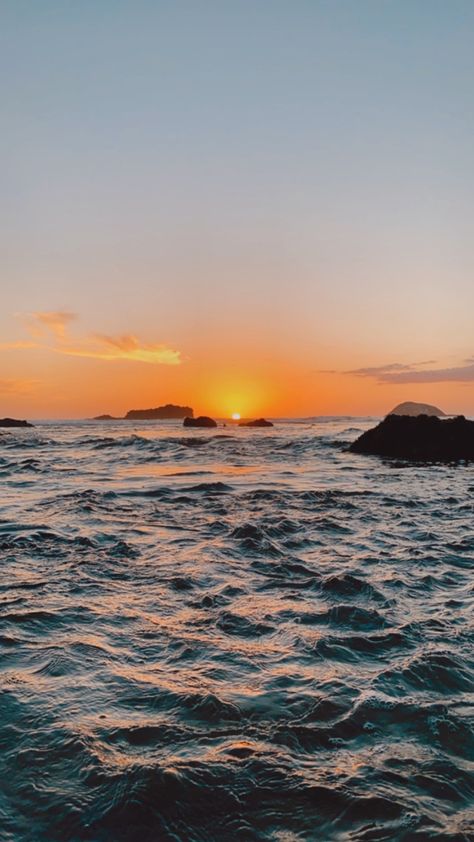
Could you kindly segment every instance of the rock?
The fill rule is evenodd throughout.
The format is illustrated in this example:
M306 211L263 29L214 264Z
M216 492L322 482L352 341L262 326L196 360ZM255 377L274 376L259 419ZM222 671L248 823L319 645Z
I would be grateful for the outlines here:
M407 401L396 406L389 414L403 416L417 416L422 415L442 417L446 415L443 411L434 406L427 404Z
M168 404L163 406L155 408L132 410L128 411L125 417L126 420L159 420L182 419L186 417L193 417L193 409L188 406L183 406Z
M259 418L251 421L243 421L239 422L239 426L246 427L274 427L273 423L263 418Z
M474 461L474 422L466 420L464 416L443 420L433 416L421 415L414 417L390 414L375 427L364 433L350 446L349 450L355 453L393 457L415 461L438 462L448 462L461 460Z
M184 418L183 426L188 427L199 427L212 428L217 427L216 421L211 418L207 416L198 416L197 418L189 417L189 416Z
M20 420L9 418L0 419L0 427L16 428L20 427L22 428L29 427L33 427L33 425L25 420Z
M99 421L111 421L124 420L120 418L112 416L108 414L105 414L94 417L92 420Z

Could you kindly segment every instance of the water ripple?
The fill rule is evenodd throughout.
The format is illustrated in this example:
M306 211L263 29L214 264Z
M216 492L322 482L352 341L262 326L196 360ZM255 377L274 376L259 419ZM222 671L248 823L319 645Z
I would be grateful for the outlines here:
M0 472L4 489L0 511L0 746L0 837L8 842L244 842L319 840L470 842L474 837L474 714L473 469L469 466L410 466L347 454L347 444L371 423L355 419L316 419L303 423L282 422L270 430L183 431L179 424L46 424L0 435Z

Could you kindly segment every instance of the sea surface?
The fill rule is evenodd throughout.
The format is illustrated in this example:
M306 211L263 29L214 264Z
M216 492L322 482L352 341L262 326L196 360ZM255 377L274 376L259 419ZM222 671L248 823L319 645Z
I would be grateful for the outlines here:
M279 422L269 431L222 426L215 430L185 430L179 422L40 423L33 429L0 431L0 842L264 842L383 840L462 842L474 839L474 655L473 650L474 466L415 466L347 453L347 445L374 420L342 418Z

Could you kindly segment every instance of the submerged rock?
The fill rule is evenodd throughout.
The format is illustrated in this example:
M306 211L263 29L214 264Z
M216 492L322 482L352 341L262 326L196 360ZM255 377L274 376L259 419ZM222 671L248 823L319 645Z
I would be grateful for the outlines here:
M0 419L0 427L6 427L13 428L22 427L20 428L29 427L33 427L33 425L25 420L20 420L6 417L6 418Z
M417 416L421 415L443 417L446 415L442 410L432 405L422 403L406 401L396 406L388 415L409 416Z
M217 427L217 424L215 420L207 416L199 416L195 418L188 416L184 418L183 426L188 427L201 427L210 428Z
M248 427L274 427L273 423L263 418L259 418L251 421L243 421L239 422L239 426Z
M391 414L375 427L364 433L350 446L349 450L355 453L393 457L415 461L442 461L446 462L459 460L474 461L474 422L466 420L464 416L443 420L433 416L421 415L414 417Z

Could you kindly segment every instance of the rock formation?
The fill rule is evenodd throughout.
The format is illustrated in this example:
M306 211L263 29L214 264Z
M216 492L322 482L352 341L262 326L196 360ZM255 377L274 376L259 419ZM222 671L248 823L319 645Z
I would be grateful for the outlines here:
M251 421L243 421L239 422L239 426L246 427L274 427L273 423L263 418L259 418Z
M212 428L217 427L216 421L211 418L207 416L198 416L197 418L189 417L189 416L184 418L183 426L188 427L199 427Z
M427 404L407 401L396 406L389 414L401 416L416 416L423 415L441 417L447 415L443 411L434 406Z
M99 421L111 421L124 420L121 418L112 416L108 414L105 414L94 417L92 420Z
M375 427L364 433L350 446L349 450L355 453L393 457L415 461L438 462L449 462L462 460L474 461L474 422L466 420L464 416L443 420L433 416L422 415L415 417L395 415L391 414Z
M128 411L124 420L159 420L182 419L186 417L193 417L193 409L188 406L183 406L169 404L155 408L132 410Z
M11 419L13 418L6 418L0 419L0 427L16 428L20 427L22 428L29 427L33 427L33 425L25 420Z

